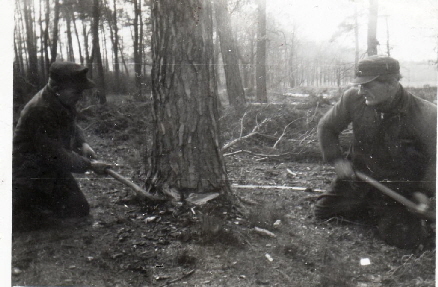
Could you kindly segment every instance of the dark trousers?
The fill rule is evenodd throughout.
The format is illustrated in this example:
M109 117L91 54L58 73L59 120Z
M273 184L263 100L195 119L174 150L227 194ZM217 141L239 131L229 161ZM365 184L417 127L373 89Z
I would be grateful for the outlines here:
M340 217L353 220L370 220L377 225L380 237L390 244L402 248L413 248L422 243L427 236L427 230L423 221L419 218L407 211L405 207L399 204L372 187L367 182L335 179L329 190L319 197L314 209L315 217L319 219L326 219L334 217ZM409 198L411 193L418 190L414 183L400 182L384 183L390 188Z
M45 217L51 216L55 218L61 218L82 217L89 214L89 205L72 174L64 171L49 171L40 173L37 178L33 177L13 177L13 226L32 224L33 221L38 221Z

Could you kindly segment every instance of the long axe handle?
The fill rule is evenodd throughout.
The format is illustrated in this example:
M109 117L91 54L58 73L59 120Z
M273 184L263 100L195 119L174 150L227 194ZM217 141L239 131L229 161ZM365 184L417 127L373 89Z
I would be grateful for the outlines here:
M132 188L139 197L149 199L147 200L156 201L163 201L167 200L167 199L150 193L143 189L139 186L132 182L127 179L113 170L111 169L105 169L106 173L118 181Z
M426 206L419 204L415 203L389 188L376 180L361 172L356 171L356 176L363 181L368 183L386 195L390 197L396 201L404 205L412 212L428 219L435 221L436 217L435 211L431 211L427 210Z

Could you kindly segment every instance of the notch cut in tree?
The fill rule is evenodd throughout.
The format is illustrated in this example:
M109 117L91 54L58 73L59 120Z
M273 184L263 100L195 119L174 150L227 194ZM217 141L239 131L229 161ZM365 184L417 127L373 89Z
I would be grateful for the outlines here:
M168 190L177 191L184 199L191 193L204 194L216 192L222 195L230 195L231 191L222 155L220 151L218 117L218 101L213 53L211 4L209 1L193 0L181 1L164 0L152 2L152 53L153 57L152 78L153 112L153 141L149 172L146 182L147 190L161 192Z

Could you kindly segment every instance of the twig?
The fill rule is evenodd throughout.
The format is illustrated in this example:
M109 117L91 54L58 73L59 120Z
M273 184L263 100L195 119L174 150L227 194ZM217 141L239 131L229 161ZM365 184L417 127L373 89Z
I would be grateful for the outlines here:
M283 132L281 135L275 143L273 147L275 149L277 145L285 135L286 133L286 129L293 123L303 118L303 117L296 119L291 122L284 127Z
M314 119L316 115L317 111L319 107L320 102L318 100L317 102L317 106L316 104L315 110L309 122L312 122Z
M268 237L276 238L277 236L273 233L268 230L261 228L260 228L256 226L255 228L254 226L254 231L255 231L260 234L263 235L270 236Z
M242 136L229 142L223 146L221 150L223 151L227 149L238 142L253 136L258 134L257 130L266 122L271 119L265 118L261 123L256 125L250 133L242 137Z
M171 280L167 282L160 286L160 287L167 286L176 282L183 279L188 277L194 273L195 271L195 269L193 269L188 272L177 278Z
M247 114L247 112L245 112L241 119L240 123L241 125L239 138L241 138L243 134L243 121L245 117Z
M305 133L303 138L301 140L299 144L300 145L301 145L303 141L312 135L311 133L312 133L315 128L314 126L311 130Z
M79 111L78 113L82 113L87 111L97 106L95 105L91 105L89 106L84 108Z
M89 129L90 127L96 123L97 122L93 122L91 123L86 127L82 129L84 130L84 131Z

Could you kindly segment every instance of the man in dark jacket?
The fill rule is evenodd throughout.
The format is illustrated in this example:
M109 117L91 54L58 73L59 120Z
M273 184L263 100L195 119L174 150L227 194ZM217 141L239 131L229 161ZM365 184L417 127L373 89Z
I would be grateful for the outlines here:
M92 160L96 158L96 154L85 141L82 131L76 123L76 103L81 99L83 91L94 87L94 83L86 77L88 69L80 65L69 62L54 62L51 66L49 72L50 76L48 84L31 99L23 109L14 132L13 143L13 228L30 227L39 223L44 219L51 217L59 218L82 217L89 214L89 205L72 174L73 173L83 173L90 170L102 175L110 165L104 162Z
M437 112L436 105L412 95L405 90L399 82L401 77L399 62L391 57L379 56L372 56L360 61L353 84L358 86L347 90L340 100L320 121L318 127L318 135L322 152L325 160L334 165L337 177L332 184L331 189L319 198L315 206L315 217L322 219L338 216L346 218L362 218L370 215L377 220L379 234L387 243L404 248L412 248L422 243L428 234L423 221L407 211L405 207L392 201L366 183L357 179L354 171L359 171L381 182L402 195L413 200L417 191L429 197L435 197L436 142ZM353 141L347 157L342 154L339 138L340 133L351 124L353 129Z

